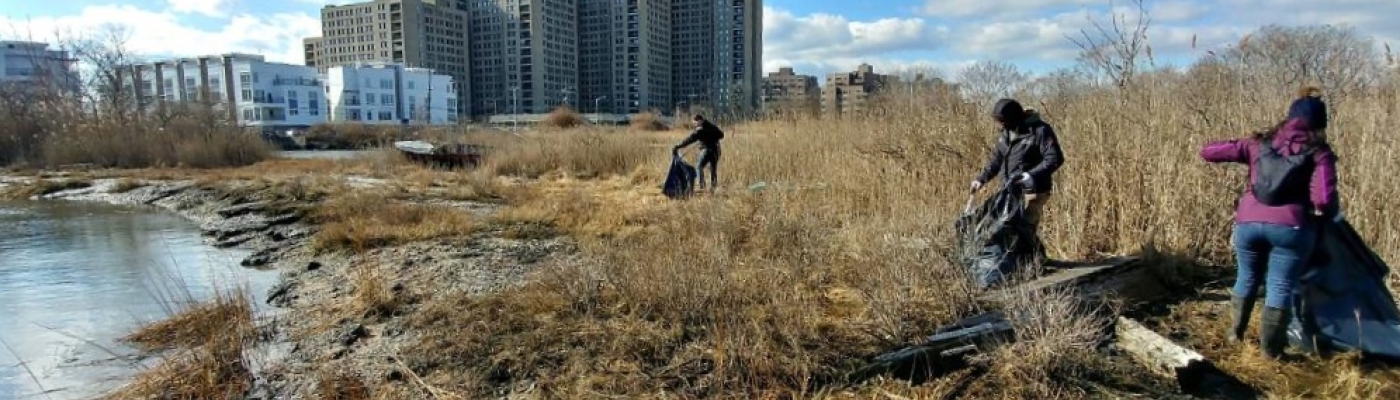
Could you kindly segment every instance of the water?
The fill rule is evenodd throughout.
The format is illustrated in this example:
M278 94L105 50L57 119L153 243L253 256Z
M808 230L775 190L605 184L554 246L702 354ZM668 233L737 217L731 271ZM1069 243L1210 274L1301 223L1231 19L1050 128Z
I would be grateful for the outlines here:
M283 151L278 153L279 157L295 159L337 159L341 160L358 158L376 152L373 150L301 150L297 151Z
M191 299L206 299L217 289L245 286L259 308L266 308L263 301L267 288L278 278L276 272L251 270L237 266L248 251L216 249L205 244L196 225L175 215L151 209L56 201L39 203L0 203L0 340L0 399L86 399L117 386L139 369L128 357L133 351L115 340L143 322L155 321L167 316L170 309Z

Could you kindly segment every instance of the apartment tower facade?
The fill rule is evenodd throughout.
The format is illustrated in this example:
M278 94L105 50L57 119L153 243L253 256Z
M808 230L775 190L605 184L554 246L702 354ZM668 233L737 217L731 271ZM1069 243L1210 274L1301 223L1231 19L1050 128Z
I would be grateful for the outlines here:
M829 74L826 80L826 84L821 93L821 103L822 113L827 116L838 116L848 113L868 111L870 100L875 94L894 88L899 84L897 76L877 74L869 63L861 63L855 71Z
M593 103L580 103L584 111L608 113L636 113L648 110L668 111L672 105L671 36L672 19L671 8L672 0L584 0L580 7L580 57L581 101Z
M472 27L468 34L472 43L469 63L473 77L470 82L474 98L469 110L463 110L473 115L531 113L545 113L565 103L577 106L578 82L578 51L577 0L459 0L457 7L469 13Z
M821 89L815 76L796 74L792 67L781 67L778 72L769 73L764 79L763 90L763 107L765 112L771 114L794 114L817 115L820 111Z
M699 105L723 113L750 114L760 108L762 96L762 0L672 0L672 52L673 90L675 102L679 105Z
M303 40L306 57L305 64L314 67L321 73L326 73L330 67L354 65L361 63L400 63L408 67L433 69L452 77L456 85L457 104L470 104L472 89L465 82L472 81L467 63L469 59L469 14L457 7L455 1L437 0L375 0L366 2L336 6L326 6L321 9L322 36Z
M323 8L323 36L304 40L308 64L324 71L327 67L358 62L399 62L444 71L458 81L462 112L473 116L522 113L545 113L564 104L584 112L631 113L654 109L664 112L687 103L739 113L758 111L762 97L761 0L378 0L370 2Z

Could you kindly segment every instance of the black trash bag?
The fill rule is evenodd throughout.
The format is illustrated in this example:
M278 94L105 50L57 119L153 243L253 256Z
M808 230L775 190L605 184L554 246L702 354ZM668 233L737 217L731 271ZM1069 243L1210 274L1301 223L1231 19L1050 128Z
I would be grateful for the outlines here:
M695 182L698 174L696 167L689 164L678 154L674 154L667 177L663 185L663 194L670 198L675 199L686 198L693 194Z
M957 261L971 277L974 284L980 289L991 288L1003 282L1007 276L1023 270L1035 262L1042 245L1034 227L1026 217L1024 199L1025 190L1021 185L1006 184L994 193L981 205L974 210L969 206L955 223Z
M1316 354L1337 351L1357 351L1367 356L1400 362L1400 310L1386 284L1389 266L1367 246L1361 237L1345 219L1339 218L1321 223L1318 243L1294 293L1291 310L1292 318L1287 330L1290 344L1303 352Z

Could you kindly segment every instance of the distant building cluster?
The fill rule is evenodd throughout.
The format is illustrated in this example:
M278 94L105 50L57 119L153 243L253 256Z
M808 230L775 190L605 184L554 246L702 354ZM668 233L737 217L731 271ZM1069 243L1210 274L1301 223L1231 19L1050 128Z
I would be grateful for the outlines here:
M241 125L278 130L303 129L319 123L346 122L377 124L453 124L458 119L454 78L427 69L408 68L395 64L360 63L329 68L323 73L306 65L269 62L261 55L232 53L227 54L163 60L120 67L122 91L136 100L136 108L145 111L159 111L177 103L205 103L224 111Z
M895 90L933 89L942 90L953 87L938 79L927 79L921 74L914 76L912 80L902 81L899 76L875 73L873 65L862 63L853 71L828 74L823 85L819 85L816 76L796 74L792 67L781 67L778 72L769 73L764 79L763 90L764 110L771 115L800 114L811 116L837 117L869 110L871 102L875 96Z
M631 0L593 1L561 0L376 0L322 8L322 36L304 39L305 63L323 71L335 66L361 62L388 62L431 68L453 77L460 114L473 118L505 114L542 114L564 105L593 114L629 114L652 110L666 113L695 106L738 115L757 111L761 104L762 0Z
M798 74L789 66L761 76L761 0L625 0L576 3L572 0L378 0L322 8L322 36L304 39L305 61L301 64L268 62L263 55L236 53L169 59L117 67L121 87L101 89L129 95L140 110L158 111L177 103L207 103L243 125L291 131L330 121L375 124L454 124L472 120L534 120L560 106L571 106L603 122L650 110L672 115L698 108L717 116L790 115L834 117L868 110L874 97L883 92L945 83L920 76L903 83L899 76L875 73L873 65L861 64L853 71L828 74L823 85L815 76ZM51 82L52 87L75 91L81 88L72 56L43 43L8 41L0 43L0 84Z

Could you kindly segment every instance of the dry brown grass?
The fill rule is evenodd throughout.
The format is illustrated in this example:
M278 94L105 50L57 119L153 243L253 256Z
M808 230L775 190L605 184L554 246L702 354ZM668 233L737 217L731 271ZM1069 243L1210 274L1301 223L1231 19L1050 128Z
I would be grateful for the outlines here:
M359 251L395 244L470 234L479 228L479 224L465 211L446 206L407 203L395 200L383 193L361 190L351 192L328 200L313 211L310 218L322 227L312 239L313 246L320 251L344 250Z
M1346 353L1329 360L1312 357L1300 357L1294 362L1281 364L1264 359L1258 346L1258 317L1253 318L1244 345L1234 346L1226 344L1224 333L1228 324L1228 305L1223 301L1212 301L1201 299L1189 299L1161 320L1159 330L1191 332L1187 344L1211 359L1224 370L1234 373L1242 380L1282 399L1324 398L1329 399L1375 399L1400 397L1400 370L1372 361L1363 361L1357 354ZM1225 294L1222 290L1213 293Z
M396 140L404 140L410 137L409 132L401 126L395 125L374 125L359 123L329 123L313 125L307 132L305 138L308 147L331 149L362 149L386 146Z
M319 248L351 250L472 233L484 224L508 224L517 238L569 233L581 243L582 261L545 269L523 286L484 296L452 295L424 299L403 323L423 336L404 351L404 361L431 386L466 397L491 395L531 383L547 398L646 397L727 398L824 397L834 379L853 368L859 358L903 345L948 322L981 311L961 271L948 260L951 225L967 197L966 185L982 166L993 138L987 107L938 94L892 95L867 114L827 120L801 119L728 126L720 168L721 195L668 202L657 190L678 132L655 133L589 128L471 138L493 146L486 164L474 172L444 173L393 164L359 167L418 189L458 185L509 199L512 206L489 221L476 221L451 208L407 204L386 193L355 193L329 200L312 216L325 228L316 238ZM1185 72L1153 71L1134 78L1124 87L1094 87L1085 82L1031 85L1018 97L1055 126L1067 156L1041 231L1054 258L1081 259L1151 250L1182 255L1172 266L1186 281L1230 262L1229 227L1244 168L1201 163L1197 151L1206 140L1242 136L1283 116L1292 88L1241 85L1240 73L1205 65ZM965 371L917 388L886 381L854 390L875 397L937 397L957 392L978 398L1077 398L1115 396L1124 391L1160 395L1161 382L1109 363L1089 350L1104 319L1072 304L1064 293L1031 293L1006 307L1041 317L1021 326L1022 340L981 360L983 379ZM1381 76L1383 83L1339 96L1331 104L1346 215L1383 258L1394 259L1400 240L1389 199L1398 193L1387 175L1400 167L1387 142L1400 119L1400 81ZM1193 345L1274 398L1392 398L1400 381L1393 370L1375 370L1348 360L1281 365L1257 360L1251 347L1225 347L1218 336L1222 316L1188 315L1165 319L1162 329L1190 331ZM368 312L401 301L380 285L376 270L357 275L350 310ZM278 163L219 172L238 176L346 167L309 161L301 167ZM523 189L502 190L496 177L523 180ZM767 189L752 193L743 189L761 181Z
M256 326L252 307L242 289L217 294L210 300L195 304L162 321L145 326L123 339L151 352L160 352L162 362L154 368L140 372L134 380L103 397L110 400L129 400L158 398L181 399L208 399L241 397L252 384L252 378L245 352L256 339Z
M6 101L0 101L0 118L8 122L0 129L0 164L50 168L69 165L89 165L99 167L131 168L160 166L190 168L209 168L247 165L271 157L273 148L258 135L229 123L222 114L195 106L175 108L163 114L143 115L133 109L120 111L110 115L94 115L63 99L24 99L23 95L6 92Z
M630 116L629 128L638 131L665 131L671 129L667 125L660 120L658 113L651 111L647 111Z
M539 122L539 126L550 128L560 128L564 129L571 128L584 124L586 122L581 114L569 107L563 106L554 109Z
M50 179L37 179L29 183L23 184L19 184L0 189L0 199L6 198L19 200L28 199L35 196L40 196L67 190L86 188L92 185L92 181L84 177L78 177L74 178Z
M984 164L993 128L984 105L917 95L890 99L869 115L835 120L773 121L730 126L720 167L721 195L684 202L666 201L657 190L669 155L664 145L673 136L597 132L543 134L500 148L487 172L538 179L495 222L520 224L520 237L568 232L582 240L586 262L547 271L528 286L485 297L459 296L426 301L410 325L428 335L408 357L412 367L435 385L471 396L529 381L548 397L651 396L660 391L686 397L814 396L858 358L921 336L937 326L976 311L959 270L946 260L951 224L967 197L966 184ZM1289 98L1223 102L1206 109L1191 99L1205 85L1225 78L1198 71L1192 75L1146 74L1126 89L1086 89L1021 97L1056 127L1067 155L1042 234L1055 258L1082 259L1154 249L1183 255L1183 268L1230 263L1229 227L1243 168L1203 164L1196 153L1205 140L1241 136L1282 116ZM1013 305L1059 316L1032 328L1027 340L990 359L992 378L971 391L984 398L1079 398L1160 387L1160 382L1108 364L1088 349L1096 337L1082 335L1104 322L1043 295ZM1392 126L1400 125L1400 103L1386 101L1400 86L1388 84L1334 103L1334 143L1342 156L1341 177L1348 216L1376 250L1389 259L1400 246L1395 221L1382 200L1394 194L1381 172L1400 167L1381 144ZM1327 387L1326 393L1389 393L1399 382L1350 367L1327 376L1352 377ZM1263 385L1276 397L1307 396L1306 385ZM953 384L898 391L909 397L936 396ZM757 182L768 182L766 190L751 194L742 188ZM579 139L591 135L595 146L580 146ZM1200 274L1181 270L1183 280Z

